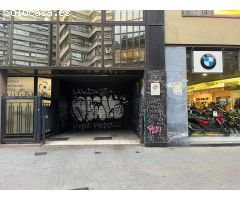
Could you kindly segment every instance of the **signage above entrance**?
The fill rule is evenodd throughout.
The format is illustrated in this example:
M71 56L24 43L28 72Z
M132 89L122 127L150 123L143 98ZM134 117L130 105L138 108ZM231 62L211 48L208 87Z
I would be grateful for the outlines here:
M223 71L223 60L222 51L194 51L193 54L193 73L222 73Z

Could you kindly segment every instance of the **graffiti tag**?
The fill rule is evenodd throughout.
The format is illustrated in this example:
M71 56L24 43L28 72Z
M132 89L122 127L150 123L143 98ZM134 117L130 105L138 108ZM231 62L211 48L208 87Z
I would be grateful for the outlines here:
M156 126L150 125L148 126L147 127L147 128L149 132L149 134L156 135L160 135L161 133L161 127L160 126Z

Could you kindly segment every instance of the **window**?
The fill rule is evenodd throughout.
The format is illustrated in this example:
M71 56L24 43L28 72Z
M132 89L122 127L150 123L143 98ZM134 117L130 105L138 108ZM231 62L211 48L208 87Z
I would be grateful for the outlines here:
M24 46L30 46L30 42L19 40L13 40L13 44Z
M29 52L20 51L14 50L13 51L14 56L15 55L28 56L29 56Z
M30 63L26 61L17 60L13 60L13 64L21 65L28 66L29 66Z
M223 71L222 73L212 73L211 72L193 73L193 55L197 54L191 51L193 48L187 49L187 94L188 98L189 120L188 118L189 126L189 136L221 136L219 137L227 136L240 137L240 132L237 126L237 121L240 120L239 114L240 108L240 49L232 49L224 48L222 52L222 48L213 48L194 47L194 49L201 57L205 56L207 51L209 55L216 53L215 51L223 57ZM205 122L202 124L195 119L201 118ZM218 59L222 59L216 57L216 64ZM211 124L211 127L208 125Z
M1 34L0 41L0 49L1 53L0 60L0 66L3 65L8 65L9 63L9 41L10 43L9 38L9 25L7 24L0 24L0 36Z
M85 59L85 53L77 52L72 52L72 58L80 61L84 61Z
M48 40L48 36L46 35L44 35L33 33L32 32L31 37L32 37L36 39L36 40L43 41L47 41Z
M107 10L106 13L106 20L109 21L143 21L143 10Z
M32 45L30 45L34 48L39 49L47 49L47 45L44 44L32 43Z
M46 66L46 64L44 63L31 63L31 66Z
M46 54L32 53L31 52L31 56L34 57L42 59L47 59L48 56Z
M39 31L41 31L45 32L49 30L48 25L42 25L34 24L30 24L30 26Z
M144 66L145 60L145 27L143 26L114 26L116 27L111 27L109 31L109 27L105 27L104 32L105 38L104 36L105 50L105 58L104 56L105 67L114 66ZM113 36L108 36L113 34L114 31L114 35L113 37L114 41L109 40L107 39L112 37ZM115 55L111 56L113 50ZM108 48L111 46L113 48Z
M30 36L30 32L18 29L14 29L14 34L19 35L26 36Z
M101 20L101 11L97 10L83 10L79 11L72 11L68 13L67 12L63 13L59 13L60 17L60 21L63 22L90 22L88 23L95 22L100 22Z
M101 51L102 46L101 41L102 34L101 27L97 26L83 25L74 25L62 24L60 27L60 45L59 43L60 49L60 66L81 66L85 67L92 66L96 66L102 62Z

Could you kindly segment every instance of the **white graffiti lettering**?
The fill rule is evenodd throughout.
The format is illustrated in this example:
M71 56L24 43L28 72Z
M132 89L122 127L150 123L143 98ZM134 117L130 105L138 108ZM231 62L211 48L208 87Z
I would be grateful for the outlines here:
M81 89L76 92L75 90L74 95L79 94L79 96L78 96L73 99L72 106L72 112L75 119L80 122L90 122L94 120L97 120L104 121L107 119L121 119L124 115L124 105L129 101L123 96L119 96L116 94L114 94L112 90L108 90L104 89L94 90L88 89L85 91Z

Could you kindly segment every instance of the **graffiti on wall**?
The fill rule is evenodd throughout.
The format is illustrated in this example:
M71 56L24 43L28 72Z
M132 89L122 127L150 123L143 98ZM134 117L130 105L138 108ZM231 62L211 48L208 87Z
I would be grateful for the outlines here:
M72 103L72 114L75 120L74 129L100 128L110 128L114 125L109 120L117 120L122 119L125 113L125 107L128 102L127 98L123 95L115 94L114 90L106 88L99 89L93 90L95 89L81 89L73 90L74 96ZM109 121L106 123L107 120Z

